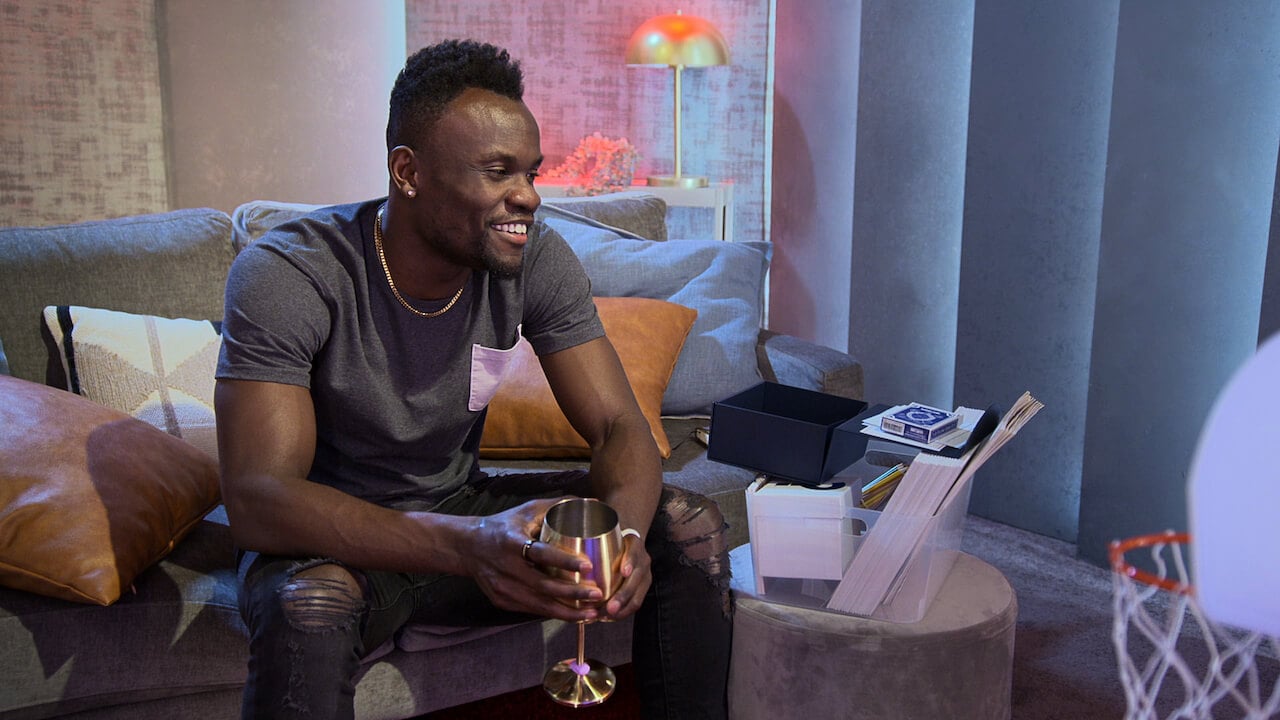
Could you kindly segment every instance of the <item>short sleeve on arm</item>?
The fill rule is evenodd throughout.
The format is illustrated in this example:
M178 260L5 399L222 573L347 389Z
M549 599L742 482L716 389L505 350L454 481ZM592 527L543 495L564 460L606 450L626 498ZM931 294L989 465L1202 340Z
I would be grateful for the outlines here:
M330 328L330 309L323 297L323 286L298 257L280 247L261 242L249 246L236 257L229 274L226 289L222 344L216 378L273 382L310 388L313 359L323 346Z
M605 335L592 299L591 284L578 258L559 234L550 228L539 225L538 253L528 260L531 264L526 282L526 308L523 326L524 333L538 355L549 354L581 344Z

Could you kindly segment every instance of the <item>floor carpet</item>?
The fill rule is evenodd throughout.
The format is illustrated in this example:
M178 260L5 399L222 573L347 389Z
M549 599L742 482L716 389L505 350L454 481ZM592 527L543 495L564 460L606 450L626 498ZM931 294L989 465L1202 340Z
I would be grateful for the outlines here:
M600 705L581 708L564 707L551 700L540 687L530 688L467 704L441 710L420 716L415 720L494 720L498 719L541 720L636 720L640 717L639 696L636 690L631 664L615 667L618 683L614 694Z

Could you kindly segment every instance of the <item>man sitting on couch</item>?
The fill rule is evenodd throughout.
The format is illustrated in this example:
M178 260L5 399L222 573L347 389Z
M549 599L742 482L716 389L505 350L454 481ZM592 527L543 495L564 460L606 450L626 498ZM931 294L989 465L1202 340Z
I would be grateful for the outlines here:
M564 240L533 220L540 200L532 184L542 160L538 126L522 100L522 72L503 49L466 41L448 41L410 56L392 91L388 128L389 198L323 209L273 231L238 255L229 278L216 394L223 495L240 556L241 609L252 638L243 710L245 717L350 717L358 660L410 622L463 626L508 623L538 615L572 621L636 617L633 657L646 717L724 717L730 627L724 523L714 502L663 484L656 445L594 308L586 275ZM562 410L592 447L591 472L489 477L476 464L486 407L521 334L533 345ZM616 509L626 534L621 587L605 604L574 609L574 601L601 600L599 589L552 578L543 568L581 571L585 560L535 541L546 508L565 493L598 497Z

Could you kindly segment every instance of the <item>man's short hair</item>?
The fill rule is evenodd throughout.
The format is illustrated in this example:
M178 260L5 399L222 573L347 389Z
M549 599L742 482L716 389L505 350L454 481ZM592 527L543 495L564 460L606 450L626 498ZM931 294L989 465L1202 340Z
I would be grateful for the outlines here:
M391 91L387 133L388 151L398 145L408 145L425 136L442 114L446 105L469 88L480 88L522 102L523 88L523 74L518 62L511 59L507 51L492 45L469 40L447 40L424 48L409 57L399 74Z

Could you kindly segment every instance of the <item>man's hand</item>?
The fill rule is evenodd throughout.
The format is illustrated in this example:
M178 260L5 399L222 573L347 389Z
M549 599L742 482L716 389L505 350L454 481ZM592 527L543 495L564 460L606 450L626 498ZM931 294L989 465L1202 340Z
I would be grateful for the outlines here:
M466 562L469 572L489 599L499 608L573 622L596 620L601 613L595 606L601 599L600 589L588 584L577 584L551 576L546 569L562 569L571 573L588 573L592 566L584 556L566 552L541 542L534 542L525 553L525 542L538 537L545 514L560 498L531 501L498 514L477 518L477 531ZM584 604L581 608L573 607L576 601Z
M623 558L621 568L622 582L618 589L602 609L602 615L611 620L619 620L629 617L639 609L646 595L652 580L651 571L651 562L642 540L636 536L629 536L623 538Z

